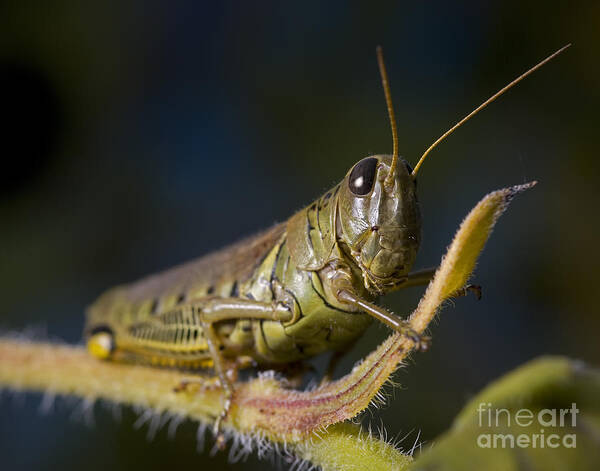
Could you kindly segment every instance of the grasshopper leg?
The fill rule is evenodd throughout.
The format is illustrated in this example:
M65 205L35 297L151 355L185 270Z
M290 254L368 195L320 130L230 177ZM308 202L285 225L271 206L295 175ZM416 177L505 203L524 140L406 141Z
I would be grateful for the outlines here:
M469 284L453 293L453 297L458 297L467 296L469 292L473 292L477 300L481 300L482 296L482 290L481 286L477 285Z
M195 385L203 389L221 388L219 377L191 376L193 377L182 379L172 390L177 393L180 392L189 391ZM235 360L226 370L228 379L229 378L233 384L237 381L238 371L244 369L256 366L256 361L252 358L247 356L243 356L235 359ZM210 367L214 366L212 360L210 360Z
M213 359L214 364L214 368L224 393L224 400L223 407L214 424L213 432L217 439L217 445L219 449L223 448L225 441L220 429L222 421L226 418L230 408L234 390L233 383L228 376L223 357L219 351L219 343L212 324L202 320L202 326L208 346L209 351Z
M433 279L438 267L434 267L409 273L407 278L394 286L392 290L402 289L408 287L428 284ZM455 297L467 296L468 292L473 292L477 300L480 300L482 296L482 288L478 285L469 284L464 287L456 291L453 295Z
M411 340L414 344L416 349L421 351L425 351L429 348L430 338L421 335L411 328L410 324L406 321L376 305L363 299L348 288L342 288L337 291L337 297L340 302L346 303L358 308L387 325L388 327Z
M291 308L281 302L268 303L236 298L211 298L190 303L197 313L206 339L209 352L215 371L224 394L223 408L216 420L214 426L214 433L217 438L217 444L220 449L224 446L225 440L221 430L222 423L226 418L231 406L234 393L234 388L233 384L237 375L237 371L241 365L228 362L224 357L221 351L221 344L213 326L217 322L241 318L267 320L288 321L293 318L293 313ZM186 384L181 384L176 390L186 390Z
M395 289L401 289L407 287L428 284L433 279L438 267L433 267L426 269L420 270L410 273L405 280L393 288ZM477 300L481 300L482 294L482 289L480 285L468 284L454 293L453 296L458 297L466 296L470 291L474 294Z
M425 285L429 283L433 278L438 267L431 267L433 268L424 269L416 271L409 273L406 279L395 286L393 290L406 288L407 287Z

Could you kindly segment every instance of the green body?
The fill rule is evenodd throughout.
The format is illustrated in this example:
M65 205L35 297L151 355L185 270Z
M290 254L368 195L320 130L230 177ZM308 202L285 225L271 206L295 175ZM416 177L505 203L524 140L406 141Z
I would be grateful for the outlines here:
M420 238L420 217L410 170L400 164L392 191L384 191L383 178L389 169L391 156L377 156L377 171L369 194L357 196L349 188L350 171L342 182L284 223L220 251L129 285L117 287L104 294L88 311L86 330L88 336L101 332L110 332L114 342L112 357L189 368L211 366L211 356L199 314L206 303L234 303L239 300L282 304L290 310L290 319L285 321L265 319L245 318L243 311L237 319L226 318L213 324L219 343L219 349L224 358L252 357L259 365L272 365L302 360L326 351L344 351L368 326L373 318L362 310L338 299L335 288L341 279L362 299L372 301L380 294L402 286L413 263Z

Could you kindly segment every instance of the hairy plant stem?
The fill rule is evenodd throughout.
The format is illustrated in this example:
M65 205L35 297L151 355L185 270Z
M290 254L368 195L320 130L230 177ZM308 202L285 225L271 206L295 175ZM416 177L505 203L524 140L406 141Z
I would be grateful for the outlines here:
M237 383L231 409L223 426L228 435L250 437L261 442L284 445L298 456L327 469L404 469L412 459L393 446L363 431L357 426L343 422L358 416L377 398L379 391L413 348L413 341L397 334L393 334L343 378L310 391L297 391L286 388L285 383L272 375L264 374L250 381ZM165 413L211 424L222 409L222 390L212 378L194 375L194 386L183 392L175 392L174 388L191 375L177 371L134 365L98 361L87 354L82 348L56 344L20 341L0 338L0 386L16 390L43 391L50 394L73 395L92 401L99 399L148 408L159 414ZM465 285L496 221L516 193L529 188L530 184L496 191L485 196L463 221L435 276L410 319L411 327L419 333L424 332L444 301Z

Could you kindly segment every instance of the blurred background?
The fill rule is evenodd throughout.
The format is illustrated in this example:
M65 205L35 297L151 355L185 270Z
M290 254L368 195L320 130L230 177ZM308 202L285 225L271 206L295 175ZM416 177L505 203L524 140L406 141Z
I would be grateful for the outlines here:
M599 3L535 1L381 2L364 9L363 2L306 2L282 5L277 2L65 2L8 1L0 5L0 96L5 123L1 129L4 159L0 179L0 329L25 332L30 336L80 343L84 308L105 289L188 260L284 219L338 182L355 162L371 153L390 153L392 145L374 47L383 44L398 121L401 154L413 163L435 138L495 91L568 41L573 47L522 83L454 134L432 154L420 172L419 189L424 219L424 238L416 268L436 265L464 215L487 191L536 179L540 185L517 198L500 222L480 260L473 281L485 289L482 301L464 297L445 310L432 330L434 341L431 351L416 356L395 378L403 385L385 409L364 415L377 427L383 416L389 435L407 436L403 446L411 448L418 434L426 446L448 427L463 404L491 380L540 354L564 354L597 365L600 361L597 289L600 191L597 140L600 121ZM174 440L163 430L148 442L148 426L134 427L138 414L125 408L117 419L109 408L96 406L93 425L83 419L75 402L59 401L49 415L40 413L41 395L17 396L5 393L0 403L0 452L7 469L175 469L179 466L226 468L227 453L209 457L211 442L198 454L194 424L182 424ZM388 334L374 324L337 372L342 374ZM412 310L423 290L413 289L385 297L384 304L403 316ZM265 469L266 464L252 457L230 469Z

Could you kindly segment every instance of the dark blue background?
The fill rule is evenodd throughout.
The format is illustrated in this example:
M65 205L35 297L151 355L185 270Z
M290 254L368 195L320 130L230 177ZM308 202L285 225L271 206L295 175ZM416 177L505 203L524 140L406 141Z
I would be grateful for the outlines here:
M491 106L440 146L423 167L418 181L424 216L424 240L417 264L420 268L437 263L463 216L487 191L537 178L541 184L517 199L494 232L476 271L475 281L484 286L484 300L461 299L442 313L431 352L419 355L396 376L403 387L384 411L364 416L378 426L381 415L391 435L411 433L404 444L410 449L419 429L427 444L446 428L467 399L493 378L542 353L560 353L598 364L598 250L599 164L597 144L600 100L598 2L520 2L381 2L366 8L362 2L220 2L36 2L20 1L0 5L0 94L5 124L1 127L4 163L0 176L0 328L35 331L34 337L80 342L84 307L106 288L196 257L285 218L340 180L353 163L369 154L391 152L391 140L375 56L375 45L384 46L398 121L401 153L413 163L434 139L491 94L558 47L573 41L574 47ZM137 414L126 409L121 420L113 420L109 408L97 407L95 427L85 427L83 419L69 420L77 405L63 402L49 416L38 413L41 395L3 396L0 405L0 453L4 469L170 469L226 466L226 454L212 458L195 452L195 427L185 424L171 441L164 430L148 443L145 430L133 430ZM346 371L386 335L384 327L372 327L339 371ZM409 313L422 291L415 289L386 297L385 304L400 314ZM231 469L265 469L255 458Z

